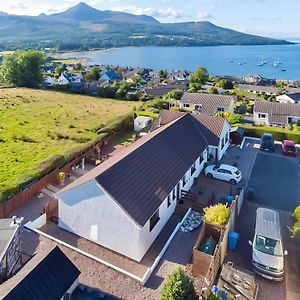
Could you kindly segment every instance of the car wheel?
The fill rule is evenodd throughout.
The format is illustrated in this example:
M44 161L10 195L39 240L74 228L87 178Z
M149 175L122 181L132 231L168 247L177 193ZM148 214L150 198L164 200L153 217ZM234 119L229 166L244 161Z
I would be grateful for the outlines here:
M210 173L208 173L207 176L209 178L213 178L213 175Z
M232 179L231 178L230 182L232 185L236 185L237 184L236 180Z

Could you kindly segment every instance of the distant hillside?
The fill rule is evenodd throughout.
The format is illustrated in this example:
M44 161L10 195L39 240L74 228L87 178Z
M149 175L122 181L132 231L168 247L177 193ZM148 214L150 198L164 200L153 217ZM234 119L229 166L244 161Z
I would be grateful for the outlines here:
M84 3L81 3L61 13L54 14L50 15L42 14L36 17L11 15L0 12L0 51L21 48L35 48L54 47L60 50L87 50L93 48L118 47L125 46L187 46L222 45L247 45L288 44L290 42L251 35L220 27L208 22L166 23L161 23L152 17L144 15L136 15L122 12L108 11L101 11L91 7Z

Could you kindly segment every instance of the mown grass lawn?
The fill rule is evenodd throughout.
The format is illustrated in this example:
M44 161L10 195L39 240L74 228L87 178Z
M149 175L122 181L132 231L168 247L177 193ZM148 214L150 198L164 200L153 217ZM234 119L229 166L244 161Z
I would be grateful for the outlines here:
M40 170L42 161L55 155L59 155L71 150L79 145L83 146L87 143L97 138L97 129L105 127L105 125L117 120L131 112L134 107L138 107L138 103L134 102L104 99L99 99L91 97L47 91L26 89L22 88L12 88L10 89L0 89L0 196L2 191L26 181Z

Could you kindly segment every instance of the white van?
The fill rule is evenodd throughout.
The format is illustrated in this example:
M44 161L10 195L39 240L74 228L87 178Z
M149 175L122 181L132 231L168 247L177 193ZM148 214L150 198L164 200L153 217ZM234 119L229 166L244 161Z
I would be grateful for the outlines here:
M249 244L253 247L252 262L253 268L255 272L265 278L276 281L280 281L283 280L284 274L284 255L288 254L283 249L279 216L279 213L273 210L264 208L258 208L256 212L256 222L255 233L253 242L249 240Z

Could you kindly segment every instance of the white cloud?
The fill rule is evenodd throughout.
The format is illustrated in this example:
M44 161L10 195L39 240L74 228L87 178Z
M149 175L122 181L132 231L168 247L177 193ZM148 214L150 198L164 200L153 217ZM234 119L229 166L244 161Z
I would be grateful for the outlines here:
M197 18L200 20L204 20L212 18L212 15L207 12L203 11L199 12L198 11Z
M174 9L176 8L170 7L166 9L155 9L151 7L139 7L135 5L130 5L128 6L123 6L115 7L114 10L126 12L135 14L140 15L150 15L154 17L168 19L173 19L173 20L182 18L184 15L183 11L179 10Z

